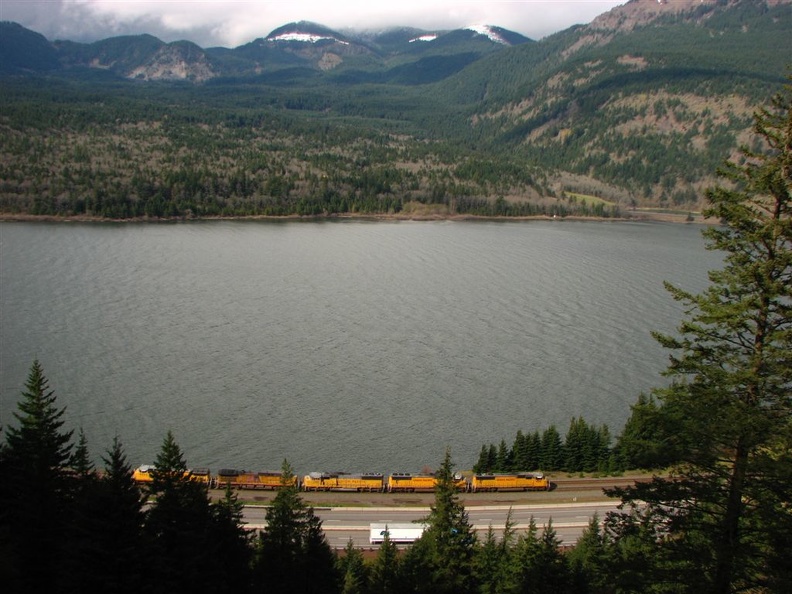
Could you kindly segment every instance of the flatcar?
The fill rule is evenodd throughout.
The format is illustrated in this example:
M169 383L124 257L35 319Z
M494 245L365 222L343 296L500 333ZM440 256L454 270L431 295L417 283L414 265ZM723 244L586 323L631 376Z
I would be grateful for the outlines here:
M550 486L549 480L542 473L518 473L516 474L477 474L472 477L470 484L470 489L473 492L492 491L516 491L539 490L549 490Z
M380 492L384 490L384 476L380 473L363 473L359 474L343 473L312 472L304 476L302 482L302 487L304 491L357 491Z
M387 492L431 492L435 490L438 482L437 476L433 474L394 473L388 476L387 485ZM459 474L455 474L454 479L455 488L459 491L468 491L468 484L464 477Z
M241 489L269 489L274 490L282 487L281 472L276 471L254 472L250 472L242 470L228 469L220 469L213 482L215 488L224 488L229 484L232 488ZM291 485L296 487L298 484L297 477L292 477Z

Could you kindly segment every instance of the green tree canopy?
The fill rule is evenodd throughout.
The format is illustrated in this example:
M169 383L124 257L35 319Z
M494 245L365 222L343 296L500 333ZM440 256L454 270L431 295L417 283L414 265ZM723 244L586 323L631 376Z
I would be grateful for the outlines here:
M709 248L725 252L724 268L710 273L710 287L698 295L667 284L673 297L684 304L689 315L679 328L679 336L655 335L672 354L666 374L673 379L670 387L656 391L668 426L675 426L675 439L681 460L671 480L658 480L615 492L626 502L645 501L656 518L658 531L672 536L664 539L665 547L680 564L675 576L690 589L721 593L742 590L781 591L791 584L789 564L781 561L778 543L792 543L792 484L789 480L792 463L792 222L789 203L792 197L792 86L773 99L772 106L757 112L755 130L765 146L763 151L742 150L741 160L727 163L722 172L725 183L706 192L709 204L705 214L723 222L704 231ZM695 560L686 573L684 560Z
M288 461L283 461L280 488L266 514L267 528L260 533L256 547L254 565L256 589L271 592L336 592L338 585L338 575L334 556L323 534L321 521L315 514L313 508L306 505L300 496L297 485L293 482L294 473Z
M19 424L6 428L6 447L4 451L4 476L15 479L3 481L0 504L0 533L6 533L11 542L10 553L14 559L22 591L45 591L55 587L58 579L58 566L62 557L66 529L72 509L70 492L72 483L68 467L72 449L72 431L63 431L65 409L57 406L56 397L45 376L39 361L35 360L31 367L18 409L13 415Z
M446 451L443 462L436 474L435 500L425 521L427 529L411 550L408 558L405 562L411 575L413 586L417 591L462 593L472 591L474 587L472 565L476 544L476 538L467 513L457 494L450 452Z

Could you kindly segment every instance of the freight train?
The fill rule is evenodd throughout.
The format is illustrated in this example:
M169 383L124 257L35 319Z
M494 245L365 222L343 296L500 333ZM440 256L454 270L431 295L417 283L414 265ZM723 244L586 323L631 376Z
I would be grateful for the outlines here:
M378 492L432 492L437 488L438 478L433 474L392 473L386 476L381 473L313 472L300 479L294 475L288 485L307 491L335 491ZM469 479L457 473L454 477L454 485L457 491L465 492L549 490L551 486L549 479L541 473L522 472L513 474L475 474ZM229 469L221 469L213 476L208 469L192 469L185 472L185 477L207 484L212 488L224 489L228 486L235 489L278 489L282 487L281 473L276 471L257 472ZM154 466L144 465L134 471L133 478L140 486L152 483L151 471Z

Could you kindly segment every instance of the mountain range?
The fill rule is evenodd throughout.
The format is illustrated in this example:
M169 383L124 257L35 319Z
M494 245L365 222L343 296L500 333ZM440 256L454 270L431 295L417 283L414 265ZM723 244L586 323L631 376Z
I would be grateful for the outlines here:
M365 189L389 209L403 209L405 201L439 202L452 211L466 200L544 205L579 194L607 198L610 204L697 208L718 167L743 143L751 143L752 113L785 85L792 63L792 0L630 0L585 25L575 26L538 41L494 25L438 32L404 27L380 31L336 31L311 22L290 23L237 48L202 48L188 41L166 43L150 35L115 37L91 43L52 41L15 23L0 23L0 99L5 107L0 126L8 141L0 151L0 163L20 163L0 169L0 209L29 208L32 200L24 174L29 160L15 134L45 134L48 143L94 121L94 136L113 135L104 122L119 122L161 135L178 121L194 124L169 142L203 132L273 122L266 133L268 146L281 146L278 183L273 184L272 171L262 168L259 181L245 190L267 202L276 189L290 200L315 200L316 178L328 196L360 196L361 166L368 184L374 174L386 180ZM206 173L228 156L208 158L185 140L187 160ZM113 182L120 193L142 168L137 162L137 173L129 170ZM295 147L318 143L313 152L334 155L319 159ZM389 150L373 161L370 138ZM75 183L60 179L46 182L47 188ZM225 132L215 131L210 141L222 145ZM104 161L89 154L86 158L95 169ZM54 163L44 169L62 177ZM328 207L312 205L312 211L326 212ZM66 132L61 121L73 122Z
M46 73L69 70L100 69L123 78L150 81L172 81L185 80L198 83L220 77L260 77L266 80L267 75L290 70L293 76L305 76L312 70L324 72L343 69L367 73L369 78L380 80L405 79L411 70L419 81L427 82L420 72L429 64L437 76L444 77L499 49L531 41L516 32L493 26L479 26L449 31L429 31L410 28L395 28L380 32L338 32L316 23L301 21L279 27L266 36L232 49L218 47L204 49L189 41L166 43L150 35L112 37L92 43L79 43L68 41L51 41L15 23L0 23L0 71L7 74Z

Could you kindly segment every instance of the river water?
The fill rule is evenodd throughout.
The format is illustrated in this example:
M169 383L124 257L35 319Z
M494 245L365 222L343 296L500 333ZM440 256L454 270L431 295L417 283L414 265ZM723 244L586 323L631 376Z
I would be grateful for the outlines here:
M664 279L695 293L706 287L708 270L720 267L721 255L706 251L698 225L553 221L517 222L285 222L233 221L171 224L84 224L0 223L0 425L10 425L32 361L38 357L65 413L66 427L83 429L96 462L118 435L131 464L152 463L168 430L172 430L190 465L260 470L277 469L286 457L299 473L323 470L394 472L436 467L448 447L458 468L471 468L482 445L556 424L563 436L572 417L581 416L618 434L639 394L662 384L667 355L651 338L650 331L673 332L684 314L663 287Z

